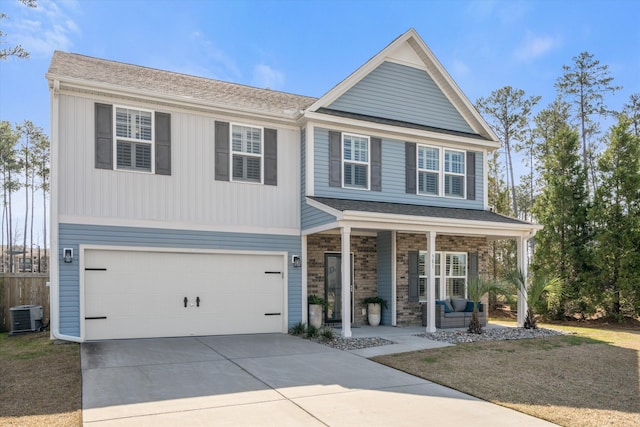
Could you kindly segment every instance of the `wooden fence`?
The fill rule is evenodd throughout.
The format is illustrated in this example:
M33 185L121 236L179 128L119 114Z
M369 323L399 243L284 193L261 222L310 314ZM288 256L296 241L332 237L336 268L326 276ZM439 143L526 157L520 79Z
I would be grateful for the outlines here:
M43 323L49 322L50 305L49 302L49 289L46 285L49 279L48 273L17 273L13 274L5 273L0 275L0 331L11 331L11 325L10 308L16 306L34 304L43 306Z

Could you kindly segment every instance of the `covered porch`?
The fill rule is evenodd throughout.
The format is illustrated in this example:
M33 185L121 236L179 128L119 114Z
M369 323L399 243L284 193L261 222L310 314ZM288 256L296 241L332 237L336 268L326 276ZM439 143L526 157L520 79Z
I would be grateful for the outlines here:
M382 324L389 326L416 326L422 324L422 305L426 305L426 332L436 332L435 300L446 296L455 295L466 296L466 281L470 276L487 274L488 243L489 239L516 239L519 268L526 272L527 241L534 235L539 226L482 210L458 209L379 202L307 197L306 203L329 218L323 224L304 230L302 240L303 256L303 307L309 294L326 296L333 308L325 312L325 320L333 326L339 326L343 337L353 337L352 325L366 325L366 315L359 303L363 298L376 295L386 300L388 307L382 312ZM518 324L523 326L527 303L519 294L518 311ZM303 322L307 321L306 308L303 312ZM337 278L340 286L333 286Z

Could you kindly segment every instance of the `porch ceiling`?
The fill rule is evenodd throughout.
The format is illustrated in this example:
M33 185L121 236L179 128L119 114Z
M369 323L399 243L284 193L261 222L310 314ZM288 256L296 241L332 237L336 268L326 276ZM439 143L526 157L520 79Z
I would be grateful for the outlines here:
M336 223L328 224L326 230L343 226L348 226L355 229L374 230L390 230L412 232L422 232L435 231L440 234L469 235L480 235L495 238L508 238L523 237L528 238L535 234L542 226L484 210L437 207L395 203L341 199L318 197L306 197L307 203L336 217ZM313 232L323 231L318 229Z

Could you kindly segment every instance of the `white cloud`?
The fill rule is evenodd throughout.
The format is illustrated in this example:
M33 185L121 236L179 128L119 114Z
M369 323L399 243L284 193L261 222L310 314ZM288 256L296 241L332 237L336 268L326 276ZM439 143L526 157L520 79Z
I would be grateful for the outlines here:
M559 47L562 39L549 36L537 36L532 34L528 34L524 42L518 47L514 53L515 58L521 61L525 61L526 62L534 60L545 55L549 52Z
M268 88L276 90L280 89L284 86L285 78L284 74L280 71L276 70L265 64L259 64L254 68L253 77L253 84L257 87L264 88Z
M21 13L12 17L6 33L11 33L11 38L18 41L32 56L50 56L54 50L69 50L73 45L72 36L80 34L79 27L69 15L77 3L70 1L64 2L59 5L49 0L39 0L36 8L25 8L15 9Z

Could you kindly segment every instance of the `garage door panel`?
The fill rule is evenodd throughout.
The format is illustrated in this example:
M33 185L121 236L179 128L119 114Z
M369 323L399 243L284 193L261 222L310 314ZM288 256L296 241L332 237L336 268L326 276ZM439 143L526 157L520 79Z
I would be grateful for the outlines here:
M282 332L284 325L284 299L285 285L282 271L285 261L282 256L272 255L225 254L198 254L105 250L85 250L85 268L101 268L106 269L85 271L85 317L107 317L99 320L85 319L85 339L101 339L270 332ZM185 296L189 300L185 309L184 304ZM265 313L281 313L266 317ZM199 308L195 302L200 297Z

